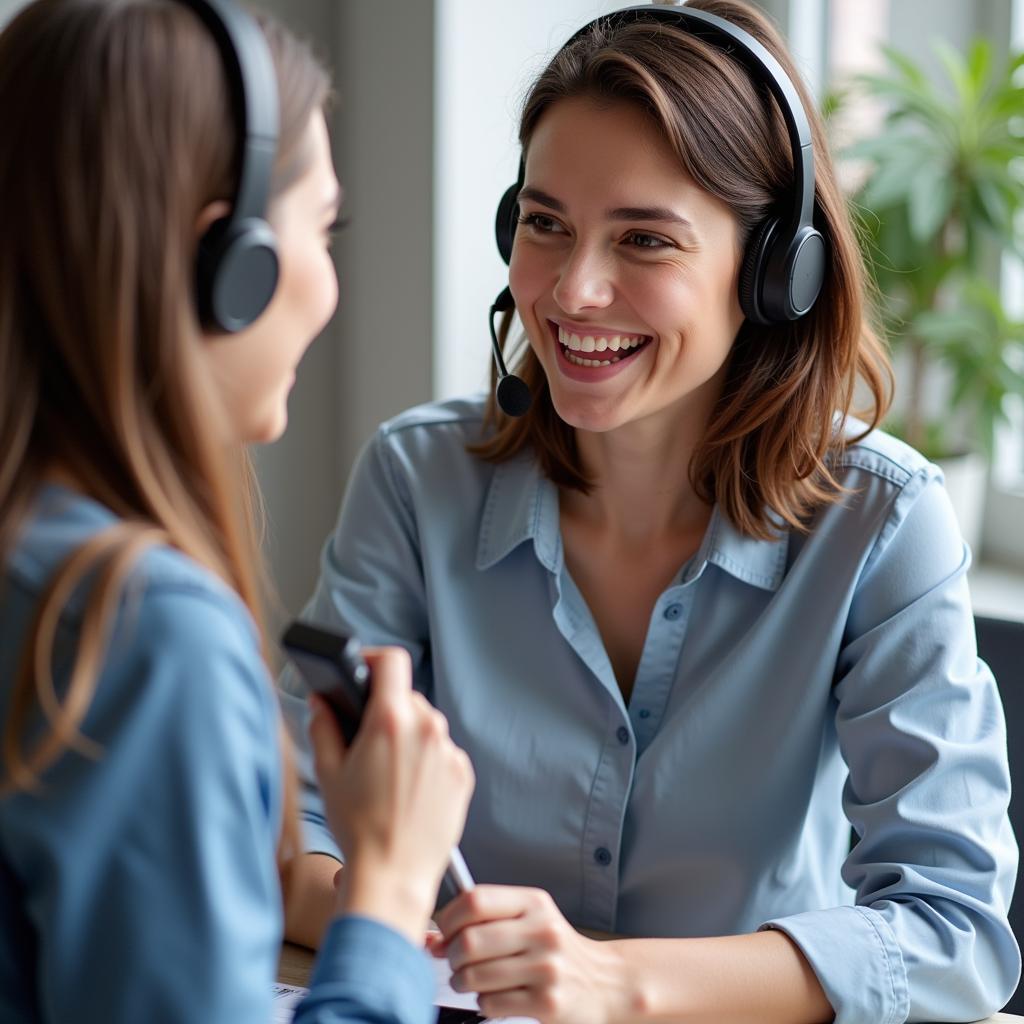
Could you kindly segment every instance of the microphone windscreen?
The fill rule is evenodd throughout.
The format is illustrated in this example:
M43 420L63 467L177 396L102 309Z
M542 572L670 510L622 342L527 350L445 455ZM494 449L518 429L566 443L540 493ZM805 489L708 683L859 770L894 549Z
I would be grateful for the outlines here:
M532 395L526 383L520 378L511 373L500 378L496 387L496 399L499 406L506 415L516 417L524 415L529 409L532 403Z

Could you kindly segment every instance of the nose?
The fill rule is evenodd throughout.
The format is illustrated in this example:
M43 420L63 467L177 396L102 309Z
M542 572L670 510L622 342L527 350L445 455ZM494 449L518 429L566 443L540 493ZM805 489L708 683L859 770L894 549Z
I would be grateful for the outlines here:
M588 309L603 308L612 303L614 291L607 267L601 253L592 246L578 244L573 247L560 271L558 281L553 292L553 297L563 311L569 314L578 313Z

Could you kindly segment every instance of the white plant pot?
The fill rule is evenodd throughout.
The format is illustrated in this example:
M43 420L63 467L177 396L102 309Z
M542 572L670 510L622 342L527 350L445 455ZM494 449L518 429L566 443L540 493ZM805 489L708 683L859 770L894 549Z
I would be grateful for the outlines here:
M987 459L977 452L935 460L945 476L945 486L951 500L964 539L971 548L975 563L979 559L988 467Z

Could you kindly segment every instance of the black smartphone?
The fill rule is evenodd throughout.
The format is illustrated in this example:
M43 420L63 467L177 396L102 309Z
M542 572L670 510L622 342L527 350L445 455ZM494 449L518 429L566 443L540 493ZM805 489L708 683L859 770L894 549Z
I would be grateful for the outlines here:
M304 622L293 621L282 636L282 645L312 690L325 698L332 709L347 743L351 743L357 732L372 684L370 668L362 657L359 641ZM460 893L473 889L474 881L458 847L454 847L439 890L438 909Z
M282 645L312 690L325 699L334 713L347 744L351 744L356 734L368 699L371 680L370 670L361 653L359 641L306 623L293 621L282 636Z

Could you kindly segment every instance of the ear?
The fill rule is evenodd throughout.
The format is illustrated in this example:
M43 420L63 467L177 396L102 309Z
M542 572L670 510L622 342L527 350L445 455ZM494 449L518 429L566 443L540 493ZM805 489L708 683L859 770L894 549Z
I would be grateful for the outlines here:
M197 219L195 232L197 240L202 237L213 223L229 214L231 207L228 201L222 199L209 202L201 211Z

